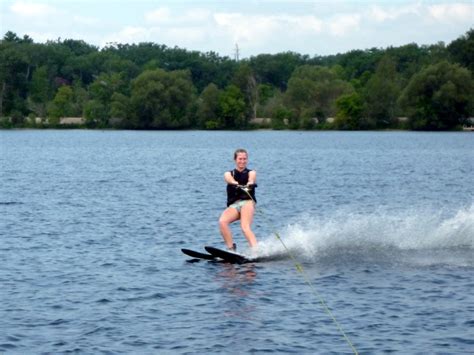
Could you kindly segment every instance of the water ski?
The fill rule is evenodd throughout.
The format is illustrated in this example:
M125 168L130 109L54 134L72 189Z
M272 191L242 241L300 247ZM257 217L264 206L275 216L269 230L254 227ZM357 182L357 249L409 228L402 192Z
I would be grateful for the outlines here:
M224 250L209 246L205 246L206 251L213 256L217 258L219 258L225 261L226 262L236 264L242 264L255 261L244 256L236 253Z
M235 264L242 264L252 262L266 261L266 258L262 257L253 258L249 258L243 255L233 252L224 250L209 246L204 247L208 253L204 253L188 249L180 249L184 254L193 258L193 261L198 261L198 259L213 261L218 261L230 263ZM272 259L268 258L270 260Z
M215 257L212 255L205 253L203 253L188 249L181 249L182 252L187 255L197 259L211 260L215 260Z

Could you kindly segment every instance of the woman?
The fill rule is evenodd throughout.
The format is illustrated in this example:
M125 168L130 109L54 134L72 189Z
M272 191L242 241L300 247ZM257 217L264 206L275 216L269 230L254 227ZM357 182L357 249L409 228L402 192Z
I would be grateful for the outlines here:
M234 222L240 219L241 227L244 234L251 248L257 247L257 241L255 236L251 229L251 225L253 221L256 200L255 196L256 178L256 171L247 169L248 157L247 151L243 149L237 149L234 154L234 159L236 167L231 171L225 172L224 177L227 184L227 207L222 214L219 220L220 231L228 250L236 251L236 248L233 239L231 230L229 225Z

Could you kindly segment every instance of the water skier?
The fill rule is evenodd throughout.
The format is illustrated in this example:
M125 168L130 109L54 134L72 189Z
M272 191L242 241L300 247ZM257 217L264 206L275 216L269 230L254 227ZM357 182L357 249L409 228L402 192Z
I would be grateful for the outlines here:
M256 199L255 197L256 177L256 171L247 168L248 158L248 154L246 150L242 149L237 149L234 154L235 169L225 172L224 177L227 184L227 207L220 216L219 223L220 231L228 250L235 251L236 247L233 241L232 233L230 228L230 224L240 219L241 228L251 248L257 247L257 240L251 228L254 216Z

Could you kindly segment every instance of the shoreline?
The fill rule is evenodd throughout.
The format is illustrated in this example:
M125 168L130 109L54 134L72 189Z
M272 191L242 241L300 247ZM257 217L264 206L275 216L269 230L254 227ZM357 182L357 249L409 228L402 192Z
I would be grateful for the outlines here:
M453 130L421 130L399 129L395 128L379 129L355 130L327 129L281 129L261 128L239 129L230 129L210 130L194 128L184 129L141 129L119 128L97 128L75 127L44 127L40 128L32 127L12 127L8 128L2 127L0 131L9 131L18 130L24 131L29 130L40 131L44 130L65 131L118 131L167 132L242 132L253 132L257 131L272 132L352 132L440 132L438 133L445 132L451 133L456 132L474 132L474 127L464 128Z

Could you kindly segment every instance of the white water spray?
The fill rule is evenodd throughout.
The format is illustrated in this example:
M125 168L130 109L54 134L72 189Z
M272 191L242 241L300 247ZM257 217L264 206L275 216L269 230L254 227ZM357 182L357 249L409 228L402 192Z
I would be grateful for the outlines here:
M456 213L452 213L447 217L442 211L422 210L409 210L401 212L390 212L380 211L376 213L363 215L341 210L329 216L324 217L314 216L308 216L302 217L297 221L288 225L280 234L288 248L306 260L310 260L329 255L346 254L385 254L390 251L397 254L415 251L419 252L434 251L464 250L467 256L474 254L474 203L469 207L459 209ZM272 234L260 241L261 255L270 255L279 254L284 252L282 245Z

